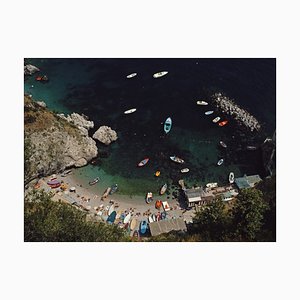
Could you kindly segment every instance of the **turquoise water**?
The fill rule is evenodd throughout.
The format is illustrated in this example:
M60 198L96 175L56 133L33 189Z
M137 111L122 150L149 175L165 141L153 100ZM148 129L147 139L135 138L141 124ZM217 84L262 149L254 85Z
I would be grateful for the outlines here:
M99 155L96 163L76 170L75 175L81 182L86 183L97 176L101 177L101 184L91 187L101 195L106 187L116 183L120 186L119 193L129 195L144 195L148 191L156 192L166 182L170 185L177 183L179 179L183 179L190 185L212 182L227 183L229 172L233 171L236 177L246 174L263 174L260 151L245 151L246 145L259 145L275 128L275 60L254 60L152 59L31 59L30 61L41 69L41 74L46 74L51 81L44 84L35 81L34 76L25 79L25 92L32 94L34 99L44 101L51 110L66 113L76 112L86 114L95 124L95 130L101 125L106 125L117 131L119 139L108 147L98 143ZM210 106L196 106L196 100L208 100L213 91L221 91L234 98L238 104L247 109L263 124L263 130L259 133L251 133L240 127L232 120L225 127L220 127L211 121L217 114L209 116L204 115L205 110L215 110ZM166 135L163 130L163 123L170 116L173 122L172 130ZM176 155L186 160L184 165L175 164L168 157L172 155ZM153 79L152 74L161 70L168 70L169 74L159 79ZM139 169L136 164L146 157L150 157L149 164ZM137 107L137 112L130 115L123 115L124 110ZM139 73L135 78L128 80L125 76L133 72ZM226 150L218 145L221 139L229 146ZM186 167L190 169L189 173L181 174L179 170ZM224 158L224 164L220 166L215 165L220 158ZM157 178L154 174L156 170L161 170L161 176Z

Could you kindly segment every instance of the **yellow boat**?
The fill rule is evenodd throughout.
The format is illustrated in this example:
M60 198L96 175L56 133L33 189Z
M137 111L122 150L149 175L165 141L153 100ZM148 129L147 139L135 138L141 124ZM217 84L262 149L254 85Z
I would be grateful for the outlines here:
M156 177L160 176L160 171L156 171L155 174Z

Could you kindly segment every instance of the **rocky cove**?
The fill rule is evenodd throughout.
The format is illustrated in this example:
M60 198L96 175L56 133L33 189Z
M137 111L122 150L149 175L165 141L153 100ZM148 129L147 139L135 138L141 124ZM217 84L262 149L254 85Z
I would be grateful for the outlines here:
M98 151L95 140L88 135L90 129L94 127L94 122L89 120L86 116L75 113L66 116L63 114L55 114L47 109L45 103L37 102L33 101L31 97L24 96L24 127L25 141L24 145L25 159L25 184L38 177L50 175L50 174L63 171L68 168L85 166L86 164L98 155ZM106 126L101 126L97 132L97 139L107 145L112 141L117 139L117 133Z

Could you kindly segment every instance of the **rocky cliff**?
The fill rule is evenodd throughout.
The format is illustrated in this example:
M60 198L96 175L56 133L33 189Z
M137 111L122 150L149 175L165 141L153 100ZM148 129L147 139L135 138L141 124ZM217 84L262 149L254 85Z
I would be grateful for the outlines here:
M74 113L70 116L58 116L51 112L46 108L39 105L30 98L25 96L24 101L25 151L25 183L39 176L45 176L65 169L72 166L79 167L86 165L92 158L96 157L98 153L95 141L88 136L88 130L94 126L93 122L89 121L84 117Z

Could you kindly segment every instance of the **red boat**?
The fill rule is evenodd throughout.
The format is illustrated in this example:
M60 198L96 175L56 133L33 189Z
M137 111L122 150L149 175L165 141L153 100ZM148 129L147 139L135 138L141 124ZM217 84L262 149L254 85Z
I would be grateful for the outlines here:
M219 126L223 126L227 124L228 122L228 120L224 120L224 121L218 123Z
M147 158L143 159L140 163L139 161L138 167L141 167L147 164L149 160L149 158Z
M34 79L37 81L45 82L49 80L47 76L45 75L41 76L38 76Z

